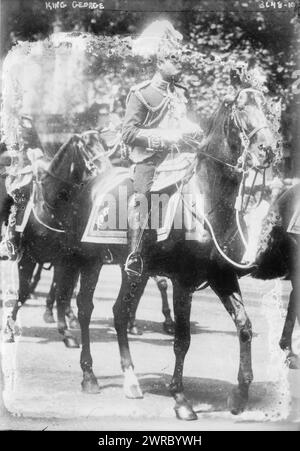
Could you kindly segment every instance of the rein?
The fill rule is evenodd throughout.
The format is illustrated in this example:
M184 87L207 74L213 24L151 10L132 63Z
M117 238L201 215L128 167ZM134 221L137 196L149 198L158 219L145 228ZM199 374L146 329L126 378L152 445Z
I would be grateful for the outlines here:
M182 141L194 149L197 147L196 153L215 161L234 170L239 173L242 173L242 179L240 183L238 194L235 204L237 229L241 237L244 246L247 251L249 246L243 232L240 222L239 214L242 209L243 201L245 194L245 181L249 171L246 167L247 163L247 157L249 150L250 140L261 130L269 127L265 125L263 126L254 128L248 135L237 114L236 109L233 108L232 115L234 122L240 133L241 144L243 148L241 155L236 165L231 164L201 150L206 145L192 138L183 138ZM204 213L202 220L196 212L192 211L190 207L186 202L182 193L183 182L180 187L176 182L176 186L180 194L180 196L184 205L201 225L205 222L211 234L214 243L220 255L230 264L240 269L249 269L256 266L253 262L244 264L236 262L226 255L219 244L214 232L214 230L207 216ZM246 204L247 208L251 195L252 195L259 168L255 166L256 173L250 189L249 197ZM136 249L139 246L145 225L149 218L151 211L149 211L138 237ZM174 148L179 154L180 152L177 145L173 145ZM265 184L265 173L266 167L263 168L264 182ZM258 206L261 200L254 206Z
M195 139L190 138L182 140L192 148L198 147L197 154L200 154L225 166L229 167L237 172L242 173L242 179L239 187L238 194L236 198L235 207L236 214L235 215L238 232L245 248L247 250L249 246L241 226L240 219L240 212L244 213L248 206L250 198L255 194L253 194L255 183L259 170L257 166L255 168L255 173L247 199L246 204L243 209L243 205L245 194L245 183L248 172L246 168L246 160L249 153L250 140L261 130L270 127L266 125L254 128L250 133L247 133L237 113L237 109L234 103L232 109L232 117L236 126L240 133L241 144L243 149L237 165L232 165L205 152L200 150L205 146ZM232 265L240 269L246 269L254 267L253 263L244 264L236 262L227 256L222 249L218 242L211 224L207 216L203 214L202 221L197 213L192 211L190 207L185 201L184 197L181 195L182 202L199 223L206 223L216 247L221 256ZM263 186L265 186L265 171L267 167L263 167ZM260 203L262 199L262 193L260 198L252 208L256 208ZM236 102L240 94L239 92L235 100Z
M66 233L66 230L62 229L55 228L50 226L41 220L38 215L35 209L34 200L36 192L36 182L34 182L33 188L32 201L31 199L32 207L32 211L37 222L41 225L50 230L54 232L61 233Z
M219 244L215 235L214 230L210 222L205 214L203 214L203 217L204 221L207 225L211 234L214 243L218 251L223 258L232 265L240 269L246 269L253 268L255 265L252 263L244 264L238 263L233 260L226 255ZM185 200L181 192L181 198L185 206L200 224L202 225L202 221L198 214L196 212L192 211L190 207L186 201Z

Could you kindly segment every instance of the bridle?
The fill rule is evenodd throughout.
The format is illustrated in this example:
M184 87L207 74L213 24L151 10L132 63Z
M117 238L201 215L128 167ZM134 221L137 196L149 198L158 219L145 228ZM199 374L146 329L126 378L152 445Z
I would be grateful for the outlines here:
M271 164L268 160L267 164L262 166L255 155L251 154L249 150L251 139L260 131L264 129L270 129L269 125L264 124L264 125L256 127L248 133L247 132L239 115L238 111L244 111L237 107L237 104L239 97L243 91L249 91L250 89L245 89L238 94L232 106L231 117L239 132L241 143L243 149L241 155L238 160L239 164L241 165L243 170L245 170L247 158L250 154L253 164L252 167L259 169L267 168ZM269 149L261 148L263 150L267 153ZM255 91L257 90L251 89L251 91Z
M238 93L231 105L231 116L235 125L238 129L242 147L242 151L236 165L232 165L201 150L197 149L196 152L207 158L218 162L242 174L237 197L236 196L235 207L237 228L245 249L248 249L249 245L244 235L240 221L240 214L245 212L250 198L253 194L255 183L258 173L262 171L263 175L263 184L262 193L259 200L252 208L256 208L260 204L265 186L265 172L268 166L269 167L271 162L269 160L268 165L261 166L257 158L254 165L252 167L255 171L255 173L250 190L248 194L248 198L245 207L243 207L245 194L245 184L249 171L247 158L250 152L249 149L251 143L251 139L262 129L270 129L269 125L264 125L255 128L249 132L247 132L238 113L237 103L242 92L248 91L257 92L261 95L263 94L255 89L245 88ZM240 269L253 268L253 263L246 264L242 264L234 261L226 255L222 248L219 244L215 235L214 230L208 218L204 214L204 218L200 218L192 210L191 212L198 221L205 221L212 236L215 246L224 259L234 266ZM185 143L193 147L192 143L197 145L200 149L204 147L201 143L196 140L189 138L188 140L184 140ZM184 204L185 202L183 196L181 196ZM251 153L252 161L254 156ZM189 209L188 205L185 206Z

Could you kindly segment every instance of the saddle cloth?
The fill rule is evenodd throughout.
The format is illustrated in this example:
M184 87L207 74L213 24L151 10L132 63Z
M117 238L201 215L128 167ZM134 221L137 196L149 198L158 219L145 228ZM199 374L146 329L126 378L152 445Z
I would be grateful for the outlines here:
M172 229L184 230L186 234L186 239L195 240L201 235L203 225L194 219L193 213L197 214L198 218L203 216L204 208L204 197L201 193L195 176L192 176L191 166L193 159L182 156L175 164L169 160L165 162L158 168L156 182L150 193L150 205L148 205L149 219L146 229L157 230L157 242L167 239ZM127 244L128 210L128 203L133 191L133 184L128 169L114 167L92 188L92 208L81 241L84 242L110 244ZM180 183L180 187L173 194L169 195L161 191L189 177L189 181L185 183ZM169 181L164 180L166 172L171 174ZM172 176L174 167L176 174Z

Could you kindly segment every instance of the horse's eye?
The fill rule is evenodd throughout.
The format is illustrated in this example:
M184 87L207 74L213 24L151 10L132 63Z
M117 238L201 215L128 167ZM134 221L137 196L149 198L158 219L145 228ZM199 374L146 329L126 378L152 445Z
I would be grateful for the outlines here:
M261 150L265 147L263 146L265 145L261 144L257 146L259 147L258 148Z

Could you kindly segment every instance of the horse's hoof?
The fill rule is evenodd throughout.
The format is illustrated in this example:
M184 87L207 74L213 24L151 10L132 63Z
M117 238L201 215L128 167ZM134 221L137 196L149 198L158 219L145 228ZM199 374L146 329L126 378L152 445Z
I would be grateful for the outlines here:
M64 343L67 348L79 348L80 346L76 339L73 337L64 337L63 340Z
M165 321L163 324L163 329L166 334L170 335L174 335L175 331L175 326L173 321L169 322Z
M79 323L76 317L72 318L69 322L69 328L72 329L79 329L80 327Z
M238 415L242 413L245 409L247 405L248 399L248 394L242 394L241 390L237 387L235 387L232 391L228 398L228 403L227 401L229 411L234 415Z
M4 333L3 336L3 342L6 343L13 343L15 342L15 338L13 334L8 334Z
M124 370L124 392L126 397L130 399L141 399L143 398L143 394L139 385L139 383L138 379L135 374L132 367L130 367Z
M143 332L135 325L133 326L128 328L128 333L131 335L139 336L143 335Z
M44 314L43 313L43 318L44 322L51 324L49 323L55 323L55 320L52 312L47 310L46 310Z
M198 418L196 413L188 403L185 404L180 405L176 405L174 409L176 414L177 419L187 421L192 421L197 419Z
M100 387L95 377L92 377L88 379L83 379L83 381L81 383L82 388L82 392L86 393L87 394L97 394L101 392Z
M7 319L3 334L3 341L6 343L13 343L15 342L16 328L15 321L10 317L12 316L8 316Z
M133 399L143 399L143 394L139 385L132 385L124 387L124 391L126 398Z
M286 363L289 369L291 369L295 370L300 369L300 357L297 355L292 353L286 357Z

